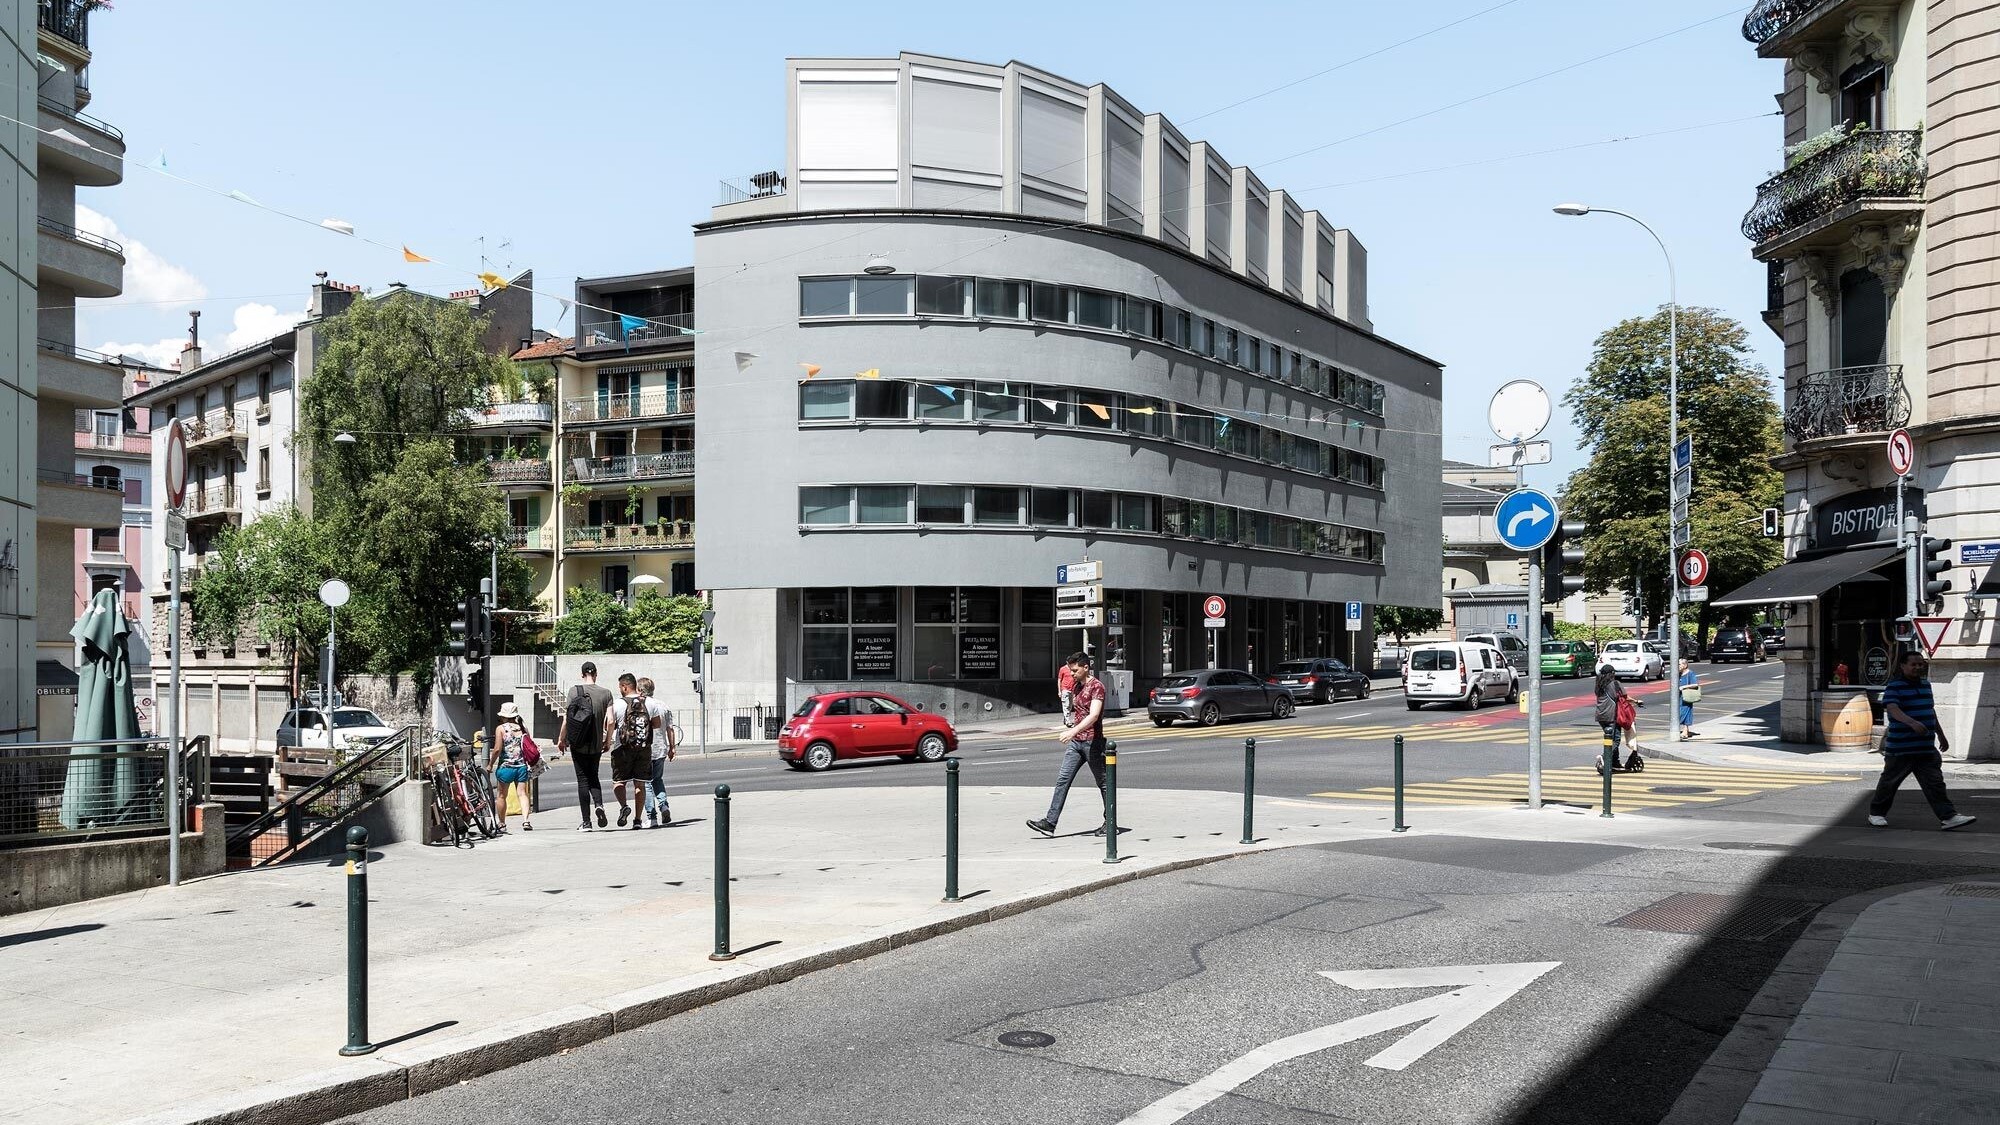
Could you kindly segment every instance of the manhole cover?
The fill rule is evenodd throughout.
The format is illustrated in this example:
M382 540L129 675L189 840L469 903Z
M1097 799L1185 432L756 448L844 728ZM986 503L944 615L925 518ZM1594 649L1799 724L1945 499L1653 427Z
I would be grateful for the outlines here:
M1051 1045L1056 1041L1052 1035L1035 1031L1013 1031L999 1035L999 1042L1007 1046L1021 1048L1043 1048Z
M1708 842L1704 846L1714 849L1723 850L1772 851L1784 851L1788 849L1784 846L1766 843L1752 842Z
M1646 792L1667 795L1692 795L1712 793L1713 789L1707 787L1684 785L1662 785L1649 787Z
M1608 923L1616 927L1752 941L1763 940L1819 909L1817 902L1752 897L1746 898L1700 893L1682 893L1668 897Z
M1992 898L2000 899L2000 884L1956 884L1946 890L1945 894L1949 896Z

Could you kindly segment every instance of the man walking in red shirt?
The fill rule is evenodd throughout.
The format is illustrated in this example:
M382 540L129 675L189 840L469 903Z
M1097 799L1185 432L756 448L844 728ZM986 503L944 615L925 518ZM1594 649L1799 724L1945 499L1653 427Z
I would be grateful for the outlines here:
M1065 669L1073 680L1065 726L1057 736L1067 747L1047 814L1041 819L1028 821L1027 826L1045 836L1053 836L1070 787L1077 773L1087 764L1102 796L1105 785L1103 760L1097 749L1105 700L1105 690L1101 681L1093 675L1090 657L1080 651L1069 658Z

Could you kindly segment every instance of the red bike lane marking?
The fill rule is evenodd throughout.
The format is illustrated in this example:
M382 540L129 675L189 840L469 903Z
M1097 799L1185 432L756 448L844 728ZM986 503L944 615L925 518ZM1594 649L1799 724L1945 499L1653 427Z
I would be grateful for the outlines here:
M1423 724L1424 729L1444 730L1494 727L1518 722L1525 727L1527 716L1514 708L1507 708L1447 722ZM1543 716L1560 715L1595 707L1595 695L1563 699L1544 704ZM1665 694L1673 686L1663 681L1654 685L1629 685L1626 690L1629 695L1640 696Z

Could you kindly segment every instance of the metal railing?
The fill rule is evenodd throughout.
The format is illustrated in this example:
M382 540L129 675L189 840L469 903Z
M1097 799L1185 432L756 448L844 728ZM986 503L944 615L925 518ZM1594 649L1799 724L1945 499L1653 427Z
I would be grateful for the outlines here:
M719 204L724 205L786 195L787 181L782 171L772 170L720 181Z
M117 357L69 343L45 338L37 338L37 346L39 350L62 355L84 362L103 364L116 367L122 365L122 361Z
M181 423L185 439L191 447L205 441L219 439L247 439L250 427L248 412L219 409L207 413L198 418L183 419Z
M122 477L95 476L56 469L37 468L36 473L37 482L77 487L91 488L122 493L126 492L125 483Z
M1785 306L1785 275L1786 263L1780 259L1767 262L1766 297L1764 312L1767 318L1774 315L1781 317Z
M1781 34L1805 15L1821 4L1824 0L1759 0L1746 16L1742 25L1742 34L1747 41L1760 46Z
M190 516L227 513L240 510L239 490L233 483L220 482L208 484L202 487L189 489L185 498L186 514Z
M551 465L546 459L539 457L512 459L487 459L484 463L490 482L548 484L551 480Z
M695 325L693 312L647 315L597 314L581 319L577 341L579 347L646 344L688 338Z
M86 0L39 0L39 24L42 30L46 30L81 47L88 48L88 15L95 5Z
M572 458L573 480L587 483L666 478L692 475L694 471L694 454L692 450L682 451L595 457Z
M56 99L41 95L39 99L40 106L56 114L76 121L92 129L118 140L123 141L122 132L110 124L85 113Z
M38 217L37 224L39 229L78 243L109 252L123 258L124 252L122 245L112 240L83 231L73 226L45 217Z
M78 429L76 433L75 447L81 449L92 449L141 454L149 454L151 450L151 434L103 433L92 430Z
M1920 130L1876 131L1861 131L1760 184L1755 203L1742 222L1742 234L1756 245L1826 216L1848 204L1867 198L1922 198L1927 171Z
M510 425L549 425L553 418L553 408L549 403L516 402L491 404L487 406L471 408L464 412L465 423L470 427Z
M334 760L325 774L250 821L228 833L227 850L230 867L259 866L297 858L308 845L341 827L345 821L407 780L419 730L412 725L362 750L329 750Z
M662 388L631 393L570 398L564 402L564 420L571 423L646 419L693 415L695 411L695 392L692 388L672 390Z
M503 534L503 542L510 548L522 550L549 550L553 548L553 536L540 526L510 526Z
M145 737L126 741L102 740L0 744L0 848L71 842L92 837L162 835L167 831L165 771L169 741L162 737ZM206 738L183 741L183 802L190 804L206 799Z
M695 528L692 521L669 521L664 528L657 523L630 526L618 525L588 525L567 527L564 532L564 547L576 550L599 550L678 549L692 547L695 541Z
M1901 364L1841 368L1809 374L1791 389L1784 417L1785 432L1796 441L1852 434L1870 434L1890 431L1906 425L1910 418L1911 402L1903 381Z

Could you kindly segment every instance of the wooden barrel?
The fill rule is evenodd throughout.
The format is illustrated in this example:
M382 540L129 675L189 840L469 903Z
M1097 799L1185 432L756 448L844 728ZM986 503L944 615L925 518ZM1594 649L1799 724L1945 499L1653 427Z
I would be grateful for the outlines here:
M1866 691L1851 691L1822 693L1820 722L1824 744L1831 750L1860 751L1871 746L1873 721L1869 695Z

